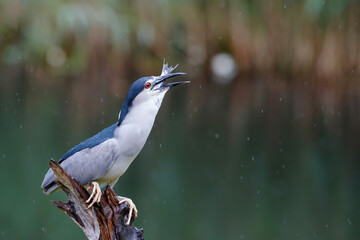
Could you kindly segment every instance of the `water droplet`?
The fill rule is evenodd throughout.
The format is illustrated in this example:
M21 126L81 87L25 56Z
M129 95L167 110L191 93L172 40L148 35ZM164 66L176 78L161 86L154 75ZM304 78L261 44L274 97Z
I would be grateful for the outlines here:
M251 159L253 161L255 161L255 157L253 155Z
M214 135L217 140L219 138L219 134L218 133L214 133L216 134Z
M158 145L161 147L162 147L162 144Z
M247 141L249 142L250 141L250 137L247 137Z

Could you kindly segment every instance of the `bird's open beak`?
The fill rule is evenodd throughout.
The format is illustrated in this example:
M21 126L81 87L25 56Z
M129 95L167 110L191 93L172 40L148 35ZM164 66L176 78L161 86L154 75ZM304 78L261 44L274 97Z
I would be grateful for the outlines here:
M161 76L157 77L154 87L155 86L159 84L161 84L157 87L160 89L166 88L170 88L175 86L191 82L189 81L181 81L177 82L165 83L165 80L173 77L181 75L185 75L187 73L183 73L179 72L181 73L171 73Z

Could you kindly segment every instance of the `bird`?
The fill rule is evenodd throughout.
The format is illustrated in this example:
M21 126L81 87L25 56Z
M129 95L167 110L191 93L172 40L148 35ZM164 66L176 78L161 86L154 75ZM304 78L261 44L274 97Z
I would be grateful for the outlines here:
M124 101L116 123L106 128L72 148L59 159L58 164L72 177L84 186L87 186L87 190L92 192L86 203L89 203L88 209L94 204L100 202L101 194L101 188L107 186L114 187L114 186L140 152L145 144L153 126L157 114L159 110L165 95L170 88L184 84L190 81L182 81L165 83L167 79L186 74L182 72L172 73L177 66L173 67L164 62L160 76L152 76L142 77L132 83ZM44 193L48 195L59 189L51 167L46 174L41 185ZM128 219L126 224L129 225L133 210L136 218L138 212L135 205L130 198L122 197L119 196L119 204L125 202L129 204L130 208Z

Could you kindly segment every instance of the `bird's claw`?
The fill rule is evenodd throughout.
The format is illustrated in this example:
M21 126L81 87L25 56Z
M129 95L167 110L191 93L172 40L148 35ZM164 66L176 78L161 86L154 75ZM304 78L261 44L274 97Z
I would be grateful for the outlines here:
M88 209L92 207L95 203L99 203L102 195L101 189L98 183L96 182L92 182L93 187L92 188L92 192L90 196L86 201L85 203L91 203L88 205ZM138 211L135 205L131 199L124 197L119 197L118 195L119 205L126 202L129 206L129 211L128 218L125 224L125 225L129 225L132 217L132 213L134 212L134 216L136 219L138 212ZM92 187L87 187L88 192L91 188Z
M138 212L138 211L135 205L131 199L127 198L118 197L120 201L119 202L120 205L125 202L129 205L130 211L129 209L128 219L126 223L125 224L125 225L129 225L130 223L130 219L131 221L133 210L134 212L134 216L136 219Z
M87 199L85 203L90 203L88 206L88 209L92 207L95 203L99 203L102 195L101 189L98 183L96 182L92 182L93 187L92 189L92 193L88 199ZM91 203L90 202L91 200Z

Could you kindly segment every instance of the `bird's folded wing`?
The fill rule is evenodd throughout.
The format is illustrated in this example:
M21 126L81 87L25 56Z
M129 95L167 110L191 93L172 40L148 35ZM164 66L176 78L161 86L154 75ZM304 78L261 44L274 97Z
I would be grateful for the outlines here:
M66 153L58 162L68 173L82 184L86 184L94 180L101 178L112 165L117 153L116 151L118 148L116 139L113 138L116 127L116 123L76 146ZM45 177L41 186L44 190L45 193L49 193L58 187L54 183L55 179L54 174L50 168Z
M60 163L67 159L71 156L77 152L81 151L81 150L89 148L90 149L109 139L114 137L114 133L116 128L116 124L112 124L114 125L109 126L90 138L82 142L71 149L63 155L60 159L58 163Z

